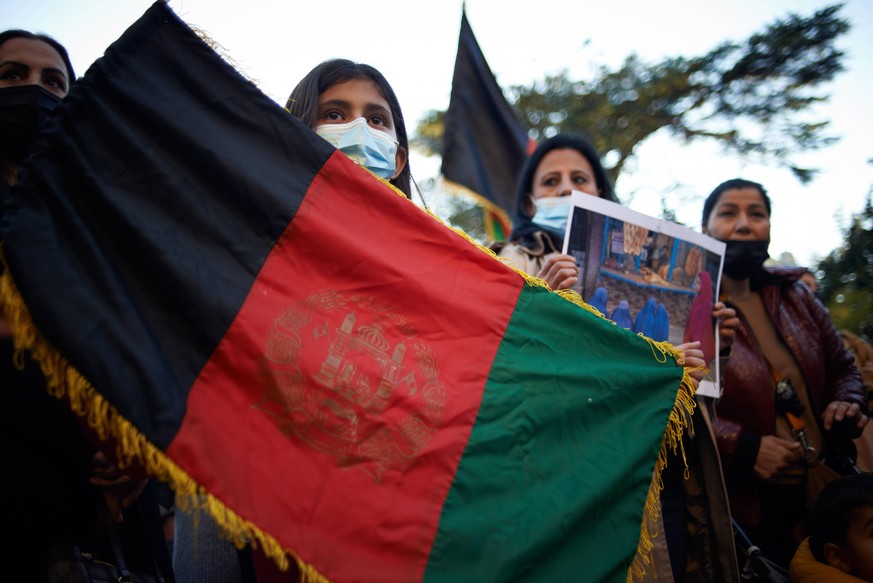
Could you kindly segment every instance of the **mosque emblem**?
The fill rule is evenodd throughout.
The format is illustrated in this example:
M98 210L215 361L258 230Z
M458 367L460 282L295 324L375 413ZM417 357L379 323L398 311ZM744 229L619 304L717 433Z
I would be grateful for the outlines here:
M439 369L433 350L419 339L408 321L388 305L364 296L324 291L311 295L301 305L287 306L276 318L266 340L262 369L266 378L267 392L254 407L273 417L286 436L334 457L340 467L359 467L369 472L378 483L386 470L406 468L430 441L440 422L445 406L446 392L439 380Z

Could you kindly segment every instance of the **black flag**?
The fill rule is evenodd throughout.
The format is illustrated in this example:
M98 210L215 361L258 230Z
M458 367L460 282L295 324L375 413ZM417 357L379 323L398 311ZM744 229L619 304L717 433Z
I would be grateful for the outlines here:
M497 222L497 229L491 230L494 225L486 221L486 230L492 239L499 240L507 236L510 223L508 217L515 205L514 198L516 176L526 157L528 140L525 130L510 106L488 65L462 8L461 26L449 106L445 116L441 173L447 183L448 189L474 197Z

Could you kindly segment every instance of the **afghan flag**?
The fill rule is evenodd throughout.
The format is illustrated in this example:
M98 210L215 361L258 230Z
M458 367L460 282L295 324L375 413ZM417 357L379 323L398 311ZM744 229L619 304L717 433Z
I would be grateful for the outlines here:
M515 209L515 185L518 173L527 157L530 142L525 129L510 106L485 59L463 9L449 106L445 114L441 171L445 191L475 200L483 209L485 216L484 225L489 238L496 241L505 240L511 231L510 213Z
M202 504L237 543L251 541L284 569L294 560L308 581L464 581L545 580L625 581L645 567L644 515L656 504L650 485L664 464L664 453L683 431L688 377L673 348L630 333L589 311L577 295L559 295L517 272L418 207L314 134L229 66L161 1L125 32L73 87L21 173L3 210L2 300L19 348L41 361L50 393L67 401L121 459L172 485L179 507Z

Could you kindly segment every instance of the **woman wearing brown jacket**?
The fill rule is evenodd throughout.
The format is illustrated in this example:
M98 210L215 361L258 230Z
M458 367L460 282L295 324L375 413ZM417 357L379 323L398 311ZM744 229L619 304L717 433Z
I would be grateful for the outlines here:
M808 471L827 457L826 441L839 431L849 438L859 435L868 420L862 405L866 402L860 377L824 307L799 280L804 269L764 269L770 235L770 201L762 185L739 178L720 184L705 202L702 224L704 232L727 243L721 289L722 299L736 310L740 319L727 365L723 370L723 394L717 404L716 433L725 471L732 514L752 540L770 558L786 568L799 540L793 532L805 515Z

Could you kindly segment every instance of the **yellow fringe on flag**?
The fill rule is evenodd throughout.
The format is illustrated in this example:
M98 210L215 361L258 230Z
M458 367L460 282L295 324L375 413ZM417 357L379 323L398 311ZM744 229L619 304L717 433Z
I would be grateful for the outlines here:
M119 467L125 468L135 461L149 474L170 485L175 494L175 504L182 511L207 510L223 533L239 549L248 543L261 548L266 556L270 557L283 572L289 569L289 556L297 562L304 583L330 583L316 569L282 546L277 540L237 514L196 482L163 452L152 444L95 389L37 330L13 280L0 243L0 312L4 315L13 333L14 363L17 368L23 368L26 350L39 363L46 380L46 390L54 397L67 400L72 411L84 419L102 441L115 441L115 451Z
M641 580L646 573L646 567L651 565L653 545L650 539L658 533L652 533L652 528L656 526L660 513L660 493L664 487L662 477L663 471L667 464L668 450L675 454L680 451L684 466L684 478L690 477L684 446L682 439L686 431L692 438L694 434L691 418L696 407L695 394L695 383L689 373L699 370L707 371L702 368L685 368L685 355L668 342L658 342L641 334L637 334L645 339L650 345L657 361L665 363L668 356L684 367L682 378L674 405L668 417L667 425L655 465L652 483L648 491L644 507L637 552L629 568L626 581L630 583ZM428 209L421 210L493 258L507 265L524 278L528 285L546 288L568 301L614 324L614 322L584 300L579 293L572 289L552 290L545 280L531 275L508 264L506 260L498 256L493 250L478 243L462 230L448 225ZM397 194L406 198L404 194L387 180L377 177L385 184L392 188Z

